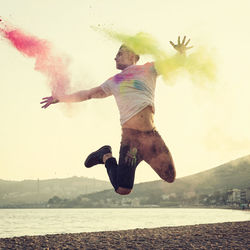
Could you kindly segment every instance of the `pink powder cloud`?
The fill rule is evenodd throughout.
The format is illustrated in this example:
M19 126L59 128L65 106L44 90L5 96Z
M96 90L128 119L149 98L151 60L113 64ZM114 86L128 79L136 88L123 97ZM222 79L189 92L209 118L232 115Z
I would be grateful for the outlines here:
M35 59L35 69L45 75L48 79L51 90L53 96L58 97L64 95L67 90L69 90L70 84L70 78L68 70L69 62L69 58L64 55L60 55L59 53L56 53L51 44L47 41L28 34L19 29L10 26L5 24L5 28L0 28L0 34L8 40L13 47L14 47L25 56Z

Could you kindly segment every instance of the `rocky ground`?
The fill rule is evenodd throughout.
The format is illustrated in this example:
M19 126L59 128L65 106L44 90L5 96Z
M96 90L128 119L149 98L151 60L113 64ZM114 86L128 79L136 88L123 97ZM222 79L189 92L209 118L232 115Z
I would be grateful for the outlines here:
M217 249L250 249L250 221L244 222L221 223L213 224L209 224L175 227L168 227L149 229L141 229L117 231L98 232L88 233L60 234L40 236L28 236L8 238L0 238L0 249L84 249L140 249L158 249Z

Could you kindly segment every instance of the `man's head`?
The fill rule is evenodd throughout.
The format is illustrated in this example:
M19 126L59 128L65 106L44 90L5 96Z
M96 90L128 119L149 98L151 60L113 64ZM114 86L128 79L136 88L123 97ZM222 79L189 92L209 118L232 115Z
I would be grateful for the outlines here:
M132 65L136 64L139 59L139 55L135 54L134 52L124 45L122 45L119 49L119 50L115 58L116 64L116 68L122 70L123 70L127 67L131 65Z

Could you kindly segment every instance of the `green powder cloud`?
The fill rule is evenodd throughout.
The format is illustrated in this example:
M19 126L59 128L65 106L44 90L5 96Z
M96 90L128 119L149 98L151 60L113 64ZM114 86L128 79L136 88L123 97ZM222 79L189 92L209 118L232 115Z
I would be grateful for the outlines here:
M182 55L178 53L175 55L168 55L165 51L160 48L159 44L150 34L142 32L138 33L133 36L108 29L92 27L97 31L101 32L105 34L110 38L114 40L118 41L125 45L132 50L137 54L142 55L150 55L153 59L155 63L155 67L158 73L162 76L166 83L171 84L176 76L182 72L188 72L192 80L196 83L200 85L206 82L215 82L216 78L216 67L215 60L211 52L210 52L204 47L200 47L196 48L193 52L186 56Z

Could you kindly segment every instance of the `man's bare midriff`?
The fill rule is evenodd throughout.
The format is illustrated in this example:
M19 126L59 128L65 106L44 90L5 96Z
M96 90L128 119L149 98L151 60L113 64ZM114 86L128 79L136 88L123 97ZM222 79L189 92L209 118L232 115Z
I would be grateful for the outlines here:
M143 131L147 131L151 130L155 127L154 124L154 114L151 106L148 106L134 116L122 125L122 128L129 128L138 130Z

